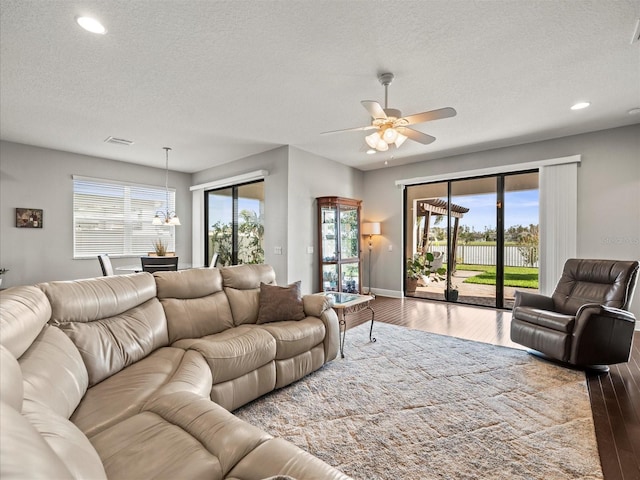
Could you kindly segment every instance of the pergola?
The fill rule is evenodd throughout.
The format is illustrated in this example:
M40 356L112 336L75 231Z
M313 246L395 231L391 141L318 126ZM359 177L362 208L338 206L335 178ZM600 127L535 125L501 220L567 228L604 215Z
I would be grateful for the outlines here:
M441 199L434 198L432 199L426 199L416 200L416 204L417 218L425 217L423 237L418 240L418 250L425 252L428 245L430 219L431 215L451 215L454 219L454 223L451 242L452 243L449 249L450 252L456 252L457 248L459 221L470 209L452 203L449 210L449 203ZM456 261L455 255L453 255L452 262L452 271L455 271Z

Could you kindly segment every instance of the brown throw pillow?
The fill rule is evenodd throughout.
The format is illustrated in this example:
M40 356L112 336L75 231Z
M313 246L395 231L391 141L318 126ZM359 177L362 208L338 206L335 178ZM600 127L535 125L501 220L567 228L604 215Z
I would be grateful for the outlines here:
M257 324L279 321L292 320L302 320L305 316L300 287L301 282L298 281L291 284L287 287L278 286L261 283L260 287L259 308Z

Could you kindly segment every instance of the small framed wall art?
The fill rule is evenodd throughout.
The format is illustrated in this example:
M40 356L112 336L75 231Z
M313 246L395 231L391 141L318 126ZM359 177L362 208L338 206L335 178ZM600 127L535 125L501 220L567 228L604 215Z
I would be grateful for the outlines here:
M16 228L43 228L43 209L16 208Z

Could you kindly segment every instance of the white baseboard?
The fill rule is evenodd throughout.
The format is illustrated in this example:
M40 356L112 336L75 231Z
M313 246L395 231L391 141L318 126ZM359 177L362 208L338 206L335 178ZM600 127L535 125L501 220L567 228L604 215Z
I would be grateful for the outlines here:
M399 291L382 289L375 289L375 288L370 291L375 295L378 295L387 297L398 298L403 298L403 292Z

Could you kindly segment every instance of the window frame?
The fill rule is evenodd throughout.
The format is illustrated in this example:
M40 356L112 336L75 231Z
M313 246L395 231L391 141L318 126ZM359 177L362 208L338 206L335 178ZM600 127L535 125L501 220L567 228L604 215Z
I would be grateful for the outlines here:
M204 246L204 263L206 267L210 267L210 259L213 252L209 251L211 246L209 238L209 213L210 215L208 196L213 193L228 189L231 191L232 211L231 225L232 229L231 250L231 265L238 265L242 263L239 260L240 247L239 242L239 227L241 223L239 218L240 214L239 205L239 189L245 186L262 183L263 197L262 203L266 203L264 197L265 187L266 183L264 178L260 178L255 180L204 190L204 231L205 235ZM263 220L262 226L264 229L264 219ZM263 249L262 256L265 253Z
M175 251L175 226L167 225L155 226L151 223L157 211L175 211L176 203L176 189L157 185L152 185L76 175L72 175L72 217L73 239L73 259L95 258L99 254L107 254L114 258L136 258L147 254L153 250L152 242L160 238L166 242L168 251ZM91 236L88 229L83 230L86 234L84 241L81 240L82 225L100 225L106 220L111 224L111 228L96 228L102 232L103 239L98 234ZM102 197L107 205L84 199L81 195L94 196L96 200ZM167 207L167 196L170 203ZM110 201L112 209L108 208Z

